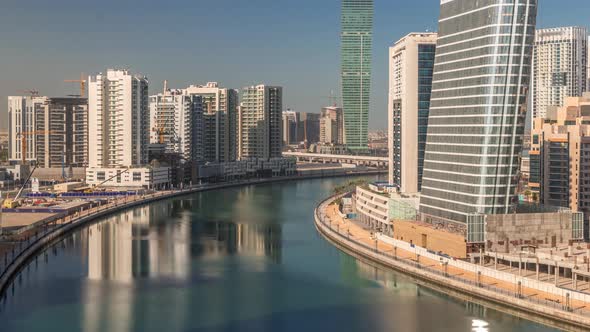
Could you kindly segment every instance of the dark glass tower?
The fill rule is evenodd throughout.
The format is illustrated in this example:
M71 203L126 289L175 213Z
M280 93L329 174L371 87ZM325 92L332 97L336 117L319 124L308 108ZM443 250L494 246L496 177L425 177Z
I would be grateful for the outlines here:
M442 0L428 127L420 211L428 218L466 223L470 215L508 213L515 193L520 154L524 132L525 109L531 70L531 61L538 0Z

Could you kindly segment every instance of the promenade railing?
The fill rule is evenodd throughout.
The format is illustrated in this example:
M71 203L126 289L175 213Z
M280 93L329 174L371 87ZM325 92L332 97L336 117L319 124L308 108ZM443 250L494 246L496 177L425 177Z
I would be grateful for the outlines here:
M344 243L366 257L373 257L386 264L401 267L409 267L465 284L474 287L485 289L502 295L511 297L557 310L568 312L590 317L590 308L573 306L568 299L557 301L538 297L536 295L525 295L521 285L516 284L513 291L482 282L466 278L434 268L430 265L426 265L418 261L411 259L399 257L396 250L392 253L379 250L378 245L372 246L357 240L349 233L348 229L333 225L331 221L325 213L325 207L338 198L340 196L333 196L324 200L319 204L314 213L323 227L327 229L330 234L340 239L338 242Z

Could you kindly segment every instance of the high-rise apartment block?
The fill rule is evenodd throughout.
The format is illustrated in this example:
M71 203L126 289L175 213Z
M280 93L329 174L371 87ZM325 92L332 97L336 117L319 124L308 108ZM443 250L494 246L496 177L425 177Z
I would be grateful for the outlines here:
M9 120L9 138L10 162L15 163L21 163L25 152L25 162L32 162L43 168L76 167L85 167L88 162L88 132L87 125L88 117L87 98L67 98L11 96L8 100ZM25 144L23 153L23 139Z
M533 73L532 96L533 118L545 118L548 107L555 106L562 106L566 97L572 97L581 96L583 92L587 90L588 64L588 30L583 27L558 27L560 28L540 29L536 31L533 64Z
M128 167L147 164L147 148L150 132L149 120L148 81L146 77L133 74L126 70L116 70L110 69L105 73L101 73L95 76L90 76L88 81L89 101L89 118L88 122L89 142L89 167Z
M470 220L482 215L509 213L518 180L519 155L521 151L525 120L527 91L530 79L537 8L537 0L488 0L484 1L462 0L442 0L441 6L432 89L422 187L420 210L425 221L450 221L461 227L467 225L468 232L472 231Z
M319 139L320 143L336 145L341 145L344 141L343 137L344 135L343 113L342 108L335 106L328 106L330 107L325 107L321 110L320 127L320 135Z
M389 183L396 186L402 193L416 193L421 189L429 114L433 72L437 37L437 33L412 33L397 41L389 51L389 66L388 133L389 157Z
M241 104L239 108L238 155L239 159L259 158L263 159L278 158L282 156L282 87L262 85L257 85L243 88L241 94Z
M529 187L538 191L540 203L551 206L564 207L583 212L586 220L590 214L590 93L585 93L583 97L569 97L565 99L564 107L549 107L544 118L536 118L533 124L530 157L530 172Z
M203 105L204 131L204 160L211 162L222 162L233 161L237 159L237 143L238 121L237 109L238 105L238 92L233 89L221 88L217 82L210 82L205 85L192 85L183 90L184 94L201 96Z
M196 162L204 160L204 126L202 97L198 95L186 95L180 90L168 90L157 95L150 96L150 120L151 134L150 143L165 144L165 153L181 155L186 162L194 161Z
M344 116L345 143L350 150L366 150L368 141L368 121L371 78L373 17L374 11L373 0L342 0L341 27L341 71L342 93Z

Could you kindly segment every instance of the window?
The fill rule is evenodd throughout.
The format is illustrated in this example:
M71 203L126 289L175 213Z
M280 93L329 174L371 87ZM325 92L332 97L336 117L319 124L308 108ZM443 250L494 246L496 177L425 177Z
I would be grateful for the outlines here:
M142 177L141 176L141 172L133 172L133 181L136 182L140 182Z
M97 181L104 181L106 179L105 174L105 172L97 172Z

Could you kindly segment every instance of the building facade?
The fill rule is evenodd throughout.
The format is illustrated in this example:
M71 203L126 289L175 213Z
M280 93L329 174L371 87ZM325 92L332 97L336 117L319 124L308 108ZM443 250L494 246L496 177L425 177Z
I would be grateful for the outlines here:
M587 222L590 212L590 93L585 93L583 97L566 97L564 106L559 108L549 108L544 118L535 118L532 133L532 144L530 154L530 172L529 187L537 188L540 203L551 206L568 208L574 211L583 212Z
M344 143L343 135L344 136L343 112L341 107L333 106L323 107L321 111L319 142L326 144L340 145Z
M36 146L38 137L35 133L36 129L36 114L44 109L44 106L47 101L47 97L31 96L8 96L8 124L9 136L8 140L9 154L9 161L12 163L20 163L24 161L27 163L33 163L37 161Z
M437 34L433 33L412 33L399 40L389 51L389 82L388 119L389 183L398 187L401 192L408 193L415 193L421 190L431 93Z
M9 99L9 132L10 160L13 164L22 162L23 138L25 139L26 161L36 163L39 167L46 168L73 167L85 167L88 162L88 130L87 126L88 116L87 98L32 97L12 96Z
M458 227L466 226L469 232L472 216L508 213L514 198L518 177L519 156L522 145L528 88L530 81L531 63L537 8L537 0L517 0L513 1L495 0L476 1L468 0L446 0L441 2L441 9L431 96L421 198L420 211L425 222L450 222Z
M533 61L533 82L532 86L533 104L533 118L545 118L548 107L562 106L566 97L581 96L587 89L588 43L588 30L583 27L558 27L560 28L540 29L536 31Z
M300 143L297 136L298 130L297 131L298 125L298 118L297 113L293 111L288 110L283 112L282 117L282 125L283 145L295 145Z
M371 81L372 39L374 6L372 0L342 0L341 27L341 74L342 94L344 117L345 143L350 150L367 150L367 144L370 91Z
M151 130L150 143L157 144L165 144L165 153L181 155L184 160L188 162L192 161L199 162L204 160L204 125L202 97L198 95L188 95L184 94L179 90L170 90L156 95L150 96L150 126Z
M117 70L109 69L106 73L102 73L89 77L89 118L88 122L89 144L89 168L103 168L130 167L136 165L143 165L147 163L147 148L150 133L149 120L149 110L148 81L146 77L133 74L125 70Z
M205 122L204 133L204 157L207 162L224 162L236 160L237 156L237 144L238 122L237 108L239 104L237 90L224 88L220 87L217 82L210 82L205 85L192 85L183 90L184 94L189 95L196 95L202 97L204 124Z
M279 158L282 156L282 88L276 86L258 85L243 88L241 94L241 104L239 109L238 154L239 159L243 159L258 158L262 159Z

